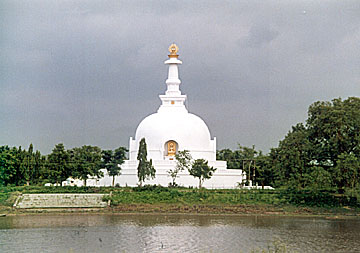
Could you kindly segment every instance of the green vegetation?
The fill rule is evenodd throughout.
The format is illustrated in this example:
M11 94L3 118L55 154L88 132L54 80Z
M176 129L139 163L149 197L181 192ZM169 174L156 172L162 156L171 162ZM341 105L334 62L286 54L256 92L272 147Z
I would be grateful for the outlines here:
M330 102L316 102L309 107L307 120L305 125L300 123L292 127L291 131L279 143L279 147L271 149L269 154L263 155L261 151L256 151L254 147L248 148L239 146L238 150L232 151L228 149L217 151L217 158L226 160L230 168L236 168L243 169L247 174L247 179L262 185L270 185L276 188L285 187L308 191L323 191L336 192L340 194L346 192L354 195L358 194L360 187L360 98L351 97L345 100L335 99Z
M206 179L210 179L213 174L216 170L217 169L209 166L208 165L208 161L207 161L203 159L196 159L188 170L190 174L191 175L198 178L199 180L199 190L202 186L202 184Z
M152 160L148 161L147 158L147 147L146 143L145 138L142 138L140 142L139 147L137 158L138 162L139 161L137 169L139 182L140 186L142 186L142 183L147 179L151 178L155 178L155 174L156 170L152 164Z
M129 151L124 147L120 147L116 149L115 150L115 151L110 150L106 150L102 151L103 159L103 167L105 167L108 172L109 176L113 176L112 185L114 187L115 177L121 174L121 169L120 165L123 164L126 158L126 153Z
M171 187L172 188L153 185L145 185L141 187L70 187L72 186L62 187L28 186L6 187L0 187L0 211L8 213L11 212L11 207L20 193L113 193L103 198L106 200L111 200L111 208L103 211L118 212L148 212L203 213L217 213L246 214L256 213L261 214L314 214L337 215L359 215L360 211L360 199L349 196L351 195L319 191L288 190L288 188L273 190L268 190L222 189L198 189Z
M70 191L78 192L97 191L106 192L113 189L112 202L115 205L138 203L152 204L156 203L186 205L229 205L248 204L281 206L282 205L331 208L336 207L344 207L359 208L360 189L360 98L352 97L345 100L335 99L330 102L316 102L309 106L308 118L305 124L301 123L295 125L279 143L278 147L271 149L268 155L253 148L240 146L235 150L225 149L217 151L217 159L227 161L228 169L242 169L246 174L246 180L238 186L248 185L251 180L255 184L272 186L277 189L272 191L256 190L216 190L176 188L175 180L179 171L187 168L192 176L199 177L201 189L201 181L211 176L212 170L206 167L206 161L192 162L190 167L189 160L179 152L177 158L177 166L175 171L169 172L172 178L172 188L157 187L123 188L62 188L54 187L49 188L39 187L37 191ZM89 176L101 176L100 168L106 168L111 176L119 175L120 171L116 164L121 164L125 158L126 148L120 148L114 151L101 151L99 147L87 146L66 150L63 144L57 144L50 155L44 156L38 151L34 152L32 143L27 150L14 147L0 146L0 186L7 186L0 189L0 201L6 203L17 192L36 190L32 185L42 185L47 182L54 183L59 183L69 177L85 179ZM138 156L139 163L138 172L140 187L146 178L155 177L155 169L147 157L146 143L144 139L140 141ZM31 187L10 187L29 185Z
M126 188L119 191L114 191L111 198L113 205L142 203L149 204L157 204L161 203L166 204L174 204L195 205L199 204L206 205L220 205L227 204L225 205L246 204L272 204L280 202L276 197L280 196L269 191L249 190L213 190L201 189L171 188L156 186L145 186L141 188Z
M356 208L360 208L360 199L346 194L338 194L334 192L322 191L296 190L287 188L275 190L265 190L225 189L201 189L175 188L170 188L158 186L143 186L145 187L125 188L119 188L114 190L111 198L113 205L140 203L153 204L162 203L191 205L195 204L218 205L258 204L263 205L291 205L303 207L309 206L312 207L322 207L326 208L348 206Z
M89 146L85 145L80 148L76 147L72 149L66 150L62 143L56 145L50 154L46 156L42 155L39 151L34 152L32 143L27 151L26 149L4 146L0 146L0 186L44 185L46 183L60 184L69 177L83 179L84 183L89 176L98 177L102 175L100 170L104 168L108 170L111 176L118 175L120 169L116 164L121 164L126 158L127 148L120 147L114 151L109 150L102 152L100 148L95 146ZM110 151L110 160L106 160L109 153Z
M83 146L80 148L75 148L71 150L70 156L72 165L74 169L74 178L78 178L83 180L86 187L86 180L90 177L101 177L103 173L99 170L102 168L102 160L101 162L102 156L100 147L87 146Z
M188 205L199 204L218 205L257 204L282 205L291 205L303 207L309 206L316 207L326 207L326 208L347 206L355 208L360 208L360 199L347 194L338 194L334 192L321 191L296 190L287 188L274 190L266 190L224 189L211 189L171 188L153 185L145 185L142 187L74 187L69 186L61 187L28 186L0 187L0 205L9 198L11 194L28 193L108 193L112 192L111 200L113 205L142 203L151 204L163 203L174 204L184 204Z
M76 167L71 167L70 154L71 152L67 152L65 149L64 145L61 143L56 145L52 152L48 157L46 167L47 165L49 175L49 179L53 182L57 184L61 184L61 182L67 179L71 174L72 169ZM75 161L75 158L71 159Z
M168 185L175 188L177 185L175 181L178 176L178 173L185 170L189 170L191 168L192 158L192 157L188 150L183 150L185 151L178 151L178 152L175 156L176 161L176 165L175 168L169 170L168 173L172 179L172 182Z
M347 100L335 99L331 102L316 102L309 107L307 123L304 125L300 124L296 125L280 143L278 148L272 149L268 157L269 166L273 168L273 172L274 178L273 182L274 186L292 185L297 188L334 189L341 193L349 189L359 189L360 185L359 177L360 167L360 98L348 98Z

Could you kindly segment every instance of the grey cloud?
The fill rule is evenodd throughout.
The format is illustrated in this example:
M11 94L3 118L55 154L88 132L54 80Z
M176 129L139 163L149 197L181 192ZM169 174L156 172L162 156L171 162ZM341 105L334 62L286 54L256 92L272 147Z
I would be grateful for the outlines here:
M251 27L249 33L247 37L244 41L244 45L248 47L252 47L256 48L268 43L269 43L276 38L279 34L280 33L273 28L270 28L269 25L256 25Z
M305 120L307 107L313 102L319 100L329 100L335 97L359 96L360 75L358 70L360 55L360 7L357 1L316 3L308 1L239 1L203 1L178 3L173 1L2 1L0 11L0 50L1 54L0 97L0 144L28 146L30 142L44 153L49 153L56 143L63 142L69 147L87 144L98 145L103 148L114 148L121 145L127 146L129 137L134 135L138 123L147 115L156 111L160 103L158 95L164 92L167 69L163 63L167 56L167 48L174 40L180 47L182 91L188 95L188 106L190 111L202 117L208 124L212 135L217 137L219 148L229 147L234 149L239 141L242 145L255 145L266 152L271 147L276 146L292 125Z

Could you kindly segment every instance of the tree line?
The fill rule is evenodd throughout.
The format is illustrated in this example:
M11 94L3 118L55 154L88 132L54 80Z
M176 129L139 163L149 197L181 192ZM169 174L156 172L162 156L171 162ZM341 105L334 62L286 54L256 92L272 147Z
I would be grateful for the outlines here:
M17 147L0 146L0 186L13 185L41 185L45 183L60 184L70 177L83 180L85 185L88 178L93 177L101 177L103 174L101 169L106 169L110 176L118 175L120 171L119 165L126 159L127 148L121 147L114 150L101 150L100 147L87 145L66 150L63 144L61 143L56 145L50 154L45 156L38 151L34 151L32 143L27 150L21 147Z
M124 147L120 147L114 150L101 150L99 147L86 145L66 150L62 143L56 145L50 154L46 156L41 155L40 151L34 151L32 143L26 151L26 149L4 146L0 146L0 186L15 185L15 186L26 185L42 185L45 183L51 183L57 185L70 178L83 180L85 187L87 179L92 178L99 178L103 176L102 169L106 169L108 173L112 178L112 184L114 187L115 177L121 175L121 166L127 157L128 150ZM189 151L180 151L176 156L176 167L168 172L173 179L171 186L176 186L175 180L178 173L186 168L189 168L189 173L195 177L199 178L199 188L205 179L210 178L215 169L208 166L206 161L201 159L197 160L192 165L192 159ZM147 160L147 150L145 138L140 141L137 159L138 161L137 173L140 187L148 179L155 178L156 170L152 164L152 160Z
M360 182L360 99L356 97L350 97L345 100L339 98L329 101L312 103L308 110L308 117L305 124L301 123L296 124L279 143L278 147L272 148L268 154L264 154L253 147L251 148L239 146L237 150L224 149L217 152L217 159L227 161L228 169L243 169L247 175L247 179L251 179L261 185L269 185L275 187L291 187L299 189L311 188L316 189L334 189L340 193L346 190L359 190Z
M269 185L275 187L293 187L299 189L336 189L339 193L351 189L359 190L360 184L360 99L356 97L350 97L346 100L336 99L329 101L312 103L308 110L308 117L305 124L301 123L296 124L279 143L278 147L272 148L268 154L264 154L253 147L238 146L236 150L224 149L217 151L217 159L227 161L228 169L242 169L246 176L245 186L251 181L260 185ZM32 143L26 151L26 149L4 146L0 146L0 185L31 185L47 183L60 183L70 177L82 179L85 183L89 177L102 177L101 169L106 169L113 178L113 185L116 176L121 173L121 169L118 165L124 162L128 150L122 146L114 150L103 150L95 146L84 146L67 150L61 142L55 146L51 154L44 156L38 151L34 151ZM176 156L176 166L167 172L172 179L171 185L176 186L176 179L179 172L187 169L191 175L198 178L200 187L205 179L210 178L215 169L207 165L207 160L191 161L190 153L180 150ZM140 186L147 179L154 178L156 172L151 160L147 159L146 143L144 139L140 142L138 154L138 176Z

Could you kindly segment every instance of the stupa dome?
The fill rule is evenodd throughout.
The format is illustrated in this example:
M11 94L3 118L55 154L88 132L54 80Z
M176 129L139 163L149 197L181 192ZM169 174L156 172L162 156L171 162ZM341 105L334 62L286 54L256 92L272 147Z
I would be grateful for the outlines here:
M208 128L204 121L199 117L186 111L182 112L173 113L170 107L166 112L162 111L150 115L143 120L139 125L136 131L135 139L137 142L141 140L141 138L145 138L147 145L149 151L153 150L164 149L164 145L169 141L175 141L178 145L178 150L188 150L190 151L195 150L200 151L211 150L210 133Z

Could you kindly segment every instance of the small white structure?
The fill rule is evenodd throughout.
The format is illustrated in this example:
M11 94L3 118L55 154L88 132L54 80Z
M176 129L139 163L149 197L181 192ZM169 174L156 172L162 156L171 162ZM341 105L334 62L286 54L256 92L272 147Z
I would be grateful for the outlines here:
M136 131L135 138L130 137L129 146L129 160L125 161L121 166L121 175L116 177L115 184L122 186L135 186L138 184L137 169L138 162L137 155L140 139L145 138L147 146L148 159L152 159L156 172L156 177L152 180L145 181L145 184L158 184L166 186L172 181L167 171L175 166L175 154L181 150L188 150L194 159L206 159L209 165L218 168L210 180L205 180L203 186L207 188L233 188L238 186L242 181L244 176L241 170L228 170L225 161L216 161L216 138L212 139L208 128L204 121L199 117L193 114L189 113L184 104L186 99L186 95L181 94L179 87L181 83L178 73L178 65L182 64L177 55L178 47L173 43L169 48L170 53L169 59L164 62L169 66L168 73L168 77L166 81L167 89L164 95L159 96L162 102L157 112L146 117L139 125ZM198 179L190 175L187 170L179 173L179 177L176 181L177 184L183 186L198 186ZM97 185L111 185L112 179L104 170L104 177L97 182Z
M84 180L76 179L69 177L66 181L62 181L62 186L76 186L81 187L79 186L84 186ZM87 182L91 180L93 179L88 179ZM94 184L92 185L97 185L95 184Z

